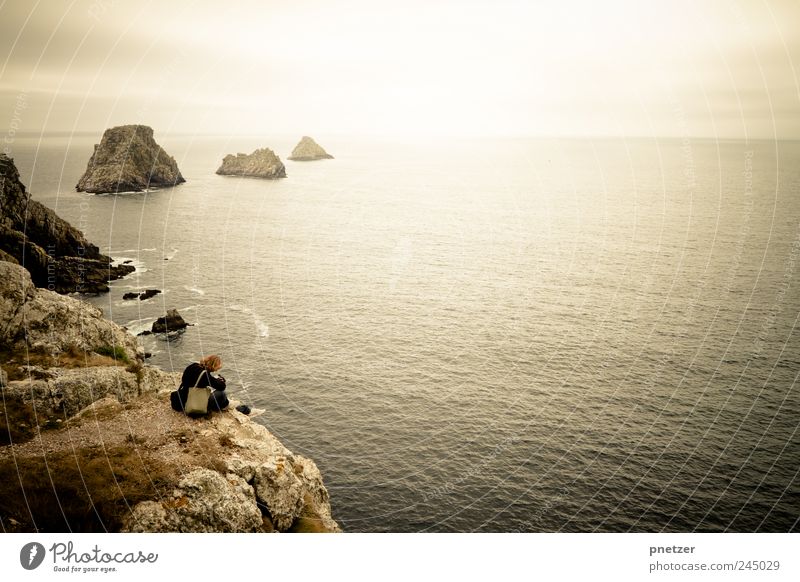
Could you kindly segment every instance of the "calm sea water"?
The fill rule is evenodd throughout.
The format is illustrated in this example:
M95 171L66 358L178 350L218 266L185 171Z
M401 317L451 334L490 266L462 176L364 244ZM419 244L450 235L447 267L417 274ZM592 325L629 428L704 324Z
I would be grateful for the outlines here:
M800 370L800 142L567 141L487 140L405 143L320 140L336 160L287 164L288 179L273 181L215 176L214 171L225 153L271 146L285 159L295 139L156 137L178 161L187 184L144 194L97 196L73 192L98 137L17 139L12 153L35 198L52 207L118 260L133 259L139 270L93 302L136 333L173 306L195 325L177 340L142 339L155 365L176 371L205 353L221 353L231 392L268 413L260 419L292 449L316 460L330 490L335 517L348 531L797 531L800 511L800 400L797 381ZM122 293L150 286L165 292L148 302L122 302Z

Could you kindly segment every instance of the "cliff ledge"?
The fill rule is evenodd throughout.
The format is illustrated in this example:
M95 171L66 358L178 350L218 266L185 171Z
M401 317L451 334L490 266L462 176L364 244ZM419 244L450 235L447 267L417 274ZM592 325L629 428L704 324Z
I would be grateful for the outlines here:
M179 383L179 375L144 365L142 351L124 328L102 318L101 311L79 300L34 287L28 271L9 262L0 262L0 393L0 530L7 532L127 531L134 532L341 532L332 517L328 493L315 462L290 451L263 426L252 419L264 411L254 410L249 417L237 412L233 401L229 410L194 419L170 410L168 394Z

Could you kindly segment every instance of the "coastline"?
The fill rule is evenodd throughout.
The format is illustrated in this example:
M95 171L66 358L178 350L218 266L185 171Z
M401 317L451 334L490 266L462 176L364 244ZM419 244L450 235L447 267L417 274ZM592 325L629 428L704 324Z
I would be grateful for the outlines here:
M0 447L0 473L5 476L0 505L0 523L4 532L66 531L197 532L341 532L331 515L329 496L315 462L290 451L263 426L252 420L264 411L254 410L248 417L235 410L235 400L225 411L194 419L171 410L168 395L178 385L180 376L143 364L143 355L134 337L118 325L103 318L101 311L79 300L34 287L26 270L19 266L0 261L0 301L3 319L11 322L0 334L5 355L1 379L5 424L0 431L7 437ZM112 341L111 351L76 343L76 333L90 342ZM44 470L50 479L41 479Z

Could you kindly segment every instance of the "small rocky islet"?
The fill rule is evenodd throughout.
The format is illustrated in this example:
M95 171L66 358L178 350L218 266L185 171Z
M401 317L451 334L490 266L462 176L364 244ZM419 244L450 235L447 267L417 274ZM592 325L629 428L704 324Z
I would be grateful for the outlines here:
M133 124L110 128L105 131L99 144L95 146L84 173L76 185L76 191L98 194L134 192L141 192L156 188L171 187L185 182L175 160L155 141L153 129L149 126ZM285 166L278 155L270 148L259 148L249 154L241 153L226 155L216 171L217 175L253 177L269 179L287 178ZM333 158L311 137L303 136L291 153L288 159L294 161L312 161Z
M12 159L0 154L0 354L0 476L0 525L5 532L111 532L341 532L332 516L328 492L315 462L290 451L262 425L252 420L264 411L253 409L248 416L236 410L237 400L226 410L196 420L171 410L168 394L178 386L181 376L144 364L147 354L128 330L105 318L102 310L67 294L73 292L70 265L81 260L82 276L96 281L95 292L107 291L111 260L51 210L29 198ZM184 320L172 309L163 319L167 331ZM134 270L129 264L115 273L120 276ZM81 246L91 257L73 255Z
M329 154L312 138L308 136L303 136L300 141L293 150L288 159L294 161L313 161L325 159L333 159L333 156Z
M85 172L76 185L76 191L99 194L104 193L139 192L153 188L170 187L185 182L174 158L168 155L160 145L155 141L152 128L142 125L126 125L106 129L100 142L95 147Z
M260 148L249 154L239 153L235 155L229 154L224 157L221 165L216 171L217 175L255 177L269 179L275 179L286 178L285 166L278 156L270 148Z

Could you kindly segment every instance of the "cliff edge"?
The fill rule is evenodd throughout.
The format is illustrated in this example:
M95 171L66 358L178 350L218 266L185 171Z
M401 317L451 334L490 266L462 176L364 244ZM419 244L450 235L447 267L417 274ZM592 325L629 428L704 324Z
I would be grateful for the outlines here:
M248 417L231 408L196 420L170 409L169 394L178 384L181 377L143 364L143 355L134 338L123 328L103 318L100 310L79 300L34 287L27 270L8 262L0 262L0 408L0 532L128 531L133 532L341 532L332 517L328 493L315 462L291 452L263 426L252 420L263 411L254 410Z
M61 218L52 210L32 199L20 180L18 171L12 159L0 153L0 260L22 265L29 271L35 285L61 293L96 293L108 291L107 281L119 278L133 271L134 267L127 265L113 265L110 258L100 253L98 247L89 242L80 231Z
M179 170L175 159L167 154L154 140L152 128L142 125L126 125L107 129L104 133L100 143L96 145L85 172L76 185L76 190L91 193L113 193L146 190L150 188L175 186L185 181Z

